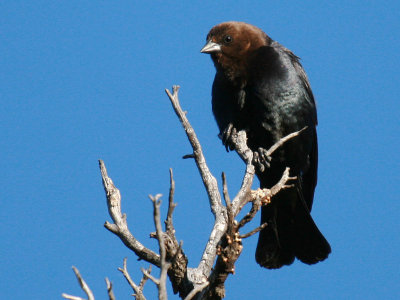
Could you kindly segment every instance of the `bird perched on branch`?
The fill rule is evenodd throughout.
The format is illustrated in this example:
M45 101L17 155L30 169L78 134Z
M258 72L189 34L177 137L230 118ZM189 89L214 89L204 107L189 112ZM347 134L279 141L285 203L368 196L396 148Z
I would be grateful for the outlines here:
M315 224L310 214L317 180L318 151L316 130L317 118L315 103L308 79L297 57L292 52L273 40L257 27L241 22L227 22L214 26L207 36L207 42L200 52L210 54L216 68L216 73L212 89L212 109L220 131L220 136L227 150L235 150L234 135L241 130L245 130L247 134L247 144L254 154L254 164L262 188L270 188L279 181L286 167L290 167L290 176L297 176L293 187L282 191L273 198L271 204L262 207L260 222L269 224L260 232L256 253L256 261L263 267L274 269L293 263L295 257L306 264L314 264L327 258L332 249ZM266 152L273 144L289 134L305 128L299 135L287 142L269 157Z

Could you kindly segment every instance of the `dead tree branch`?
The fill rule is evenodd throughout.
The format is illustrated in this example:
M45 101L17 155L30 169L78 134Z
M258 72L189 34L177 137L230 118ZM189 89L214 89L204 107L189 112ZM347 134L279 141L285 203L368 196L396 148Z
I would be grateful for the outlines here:
M269 224L266 223L261 224L259 227L258 227L254 229L246 234L241 234L239 237L240 239L244 239L249 237L259 232L263 229Z
M78 269L77 268L73 266L72 268L79 283L79 284L84 292L85 292L88 298L86 299L89 300L93 300L95 299L93 294L91 290L80 274ZM86 300L82 298L63 293L62 296L63 297L66 299L75 300Z
M223 193L227 207L222 206L221 195L218 189L215 177L211 174L208 168L199 142L196 135L180 105L178 97L179 86L173 86L173 94L168 89L166 92L177 115L185 131L193 149L193 156L195 160L204 184L208 193L211 209L215 217L215 223L201 261L197 269L188 269L188 274L193 275L189 277L192 282L198 285L202 283L207 277L210 283L205 291L203 291L202 299L220 299L224 297L224 283L228 275L234 272L234 264L241 253L242 247L240 235L238 230L253 218L261 206L270 202L270 198L280 190L286 186L281 187L280 183L293 179L288 177L288 170L286 171L281 180L272 190L263 190L264 194L264 198L258 198L250 192L255 172L252 162L254 154L252 150L248 148L247 144L246 131L241 131L235 134L234 138L235 149L239 155L246 163L246 170L240 190L232 202L230 200L227 189L225 176L223 174ZM252 209L240 226L234 219L248 201L254 201ZM264 155L269 156L287 141L300 134L305 128L301 130L291 134L281 139L268 150ZM247 237L261 230L266 225L262 225L243 236ZM217 254L218 256L216 264L212 272L212 265Z
M159 200L162 194L158 194L154 196L148 195L153 203L154 221L156 229L156 235L159 245L159 249L161 260L160 264L161 272L159 280L155 281L150 277L150 274L144 274L151 279L156 283L158 290L158 294L159 300L166 300L167 298L166 282L168 269L171 267L171 263L166 260L166 251L161 223L160 210L161 200Z
M194 298L197 294L206 288L209 284L209 282L207 281L202 284L198 285L194 288L192 290L184 299L185 300L190 300Z
M222 205L221 196L218 188L218 184L216 179L211 173L206 163L205 158L203 154L201 145L194 130L188 120L185 113L182 109L179 102L178 95L179 90L180 86L173 86L173 95L167 88L166 92L170 100L174 110L183 126L193 150L194 159L199 170L205 187L207 191L209 198L212 212L216 217L224 210L224 206Z
M289 177L289 168L287 168L279 182L270 189L259 189L250 193L250 200L252 203L252 207L249 213L244 216L242 220L238 222L233 218L229 218L227 230L223 236L217 250L218 257L214 268L209 278L210 284L204 292L201 299L223 299L225 296L225 288L224 284L229 274L234 274L235 270L235 264L240 255L243 248L242 243L242 239L246 238L258 232L267 226L268 224L264 223L246 234L240 236L239 229L252 220L262 205L267 205L271 200L271 198L281 190L288 187L287 182L294 179L293 177ZM228 208L228 215L234 214Z
M159 254L147 248L135 238L128 228L126 213L122 215L121 204L121 194L108 175L104 162L99 160L103 184L106 195L108 210L114 223L105 222L104 226L120 238L122 242L140 258L161 269L160 278L155 278L151 273L151 267L147 270L142 269L143 277L139 285L135 284L128 273L126 259L124 259L123 268L119 268L134 291L136 300L146 300L143 294L144 283L149 279L157 285L159 295L158 299L167 299L166 282L167 275L172 283L173 290L183 299L222 299L225 295L225 282L229 275L235 273L235 264L243 249L242 240L256 233L269 225L264 223L245 234L240 234L239 230L252 220L263 205L270 203L272 197L280 191L291 186L288 182L296 178L289 177L289 168L285 170L279 182L270 189L251 190L255 172L253 161L257 154L248 148L246 132L240 131L234 134L233 138L236 151L246 164L246 168L240 189L232 201L228 192L225 174L222 174L223 196L226 206L222 202L222 198L217 181L208 168L200 143L193 129L180 105L178 97L179 86L173 86L173 92L166 90L172 106L182 125L194 152L186 156L194 159L207 192L211 210L214 216L214 224L200 261L196 268L188 268L188 260L182 249L182 242L178 242L173 224L173 212L176 206L174 202L175 183L173 176L172 169L170 169L170 185L167 217L165 221L165 233L162 229L160 215L161 195L149 196L153 203L153 216L156 232L149 235L157 239L159 246ZM287 141L301 133L305 128L299 131L288 135L280 140L268 150L263 152L262 156L269 157ZM77 277L89 300L94 298L92 293L75 268ZM248 213L238 222L236 218L245 205L251 201L251 207ZM106 279L109 298L114 300L111 282ZM83 298L63 294L64 298L78 300Z
M209 198L211 210L215 218L215 222L201 260L197 268L188 270L188 278L195 284L203 284L206 280L211 271L216 255L216 250L218 243L226 229L226 208L222 205L221 196L216 178L211 173L208 167L199 141L194 130L188 120L185 113L181 108L178 97L179 86L173 86L173 94L166 88L166 92L170 100L174 110L178 117L185 131L191 145L193 149L193 153L196 164L201 176Z
M107 277L105 279L107 287L108 297L109 295L109 300L116 300L112 289L112 284Z
M114 222L114 224L107 222L104 225L108 230L117 235L126 246L133 251L134 251L137 256L142 259L149 262L154 265L160 266L160 256L151 250L147 248L136 239L132 234L128 228L127 218L126 214L122 214L121 209L121 195L119 189L116 188L111 179L108 175L104 162L101 160L99 160L99 164L101 172L104 189L106 194L108 210L111 217Z
M168 208L167 217L165 221L166 231L170 235L175 237L175 230L173 225L172 216L174 210L177 204L173 202L174 198L175 186L175 181L174 181L172 168L169 169L170 175L170 182L169 199L169 203Z
M183 242L179 243L175 235L175 229L173 225L173 217L172 219L173 212L177 204L174 202L175 182L173 178L173 173L171 168L170 171L170 184L168 204L168 208L167 217L165 221L165 233L163 233L164 242L166 251L166 259L171 263L171 267L168 270L168 275L170 279L173 289L174 293L179 293L180 297L184 297L192 290L193 286L192 282L187 278L187 266L188 260L182 249L182 243ZM152 237L156 237L153 234Z
M127 247L135 252L138 257L158 267L161 267L161 256L144 246L133 236L128 227L126 214L121 214L121 197L120 192L115 186L112 180L108 175L104 162L99 159L99 163L104 187L106 194L108 209L110 215L114 222L114 224L106 222L104 226L109 230L118 236ZM186 276L187 266L187 259L175 236L175 230L173 226L172 217L173 210L176 205L173 201L173 197L175 186L171 169L170 173L171 179L168 214L166 222L166 232L161 233L162 239L164 246L166 258L173 264L168 273L169 277L175 293L179 292L181 297L185 297L191 290L193 286ZM156 237L156 234L151 237Z
M145 295L144 297L143 291L144 285L148 279L147 275L143 275L142 280L141 280L139 285L136 285L132 279L127 269L127 258L124 258L123 263L123 268L118 268L118 269L123 275L129 284L132 288L134 292L133 296L134 296L136 300L146 300ZM150 267L146 270L149 275L151 272L151 264Z

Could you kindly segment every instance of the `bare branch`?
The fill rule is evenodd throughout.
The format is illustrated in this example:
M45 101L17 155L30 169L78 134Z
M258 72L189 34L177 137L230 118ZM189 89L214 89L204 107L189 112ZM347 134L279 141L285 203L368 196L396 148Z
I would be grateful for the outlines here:
M196 294L200 292L209 285L209 282L207 281L203 283L199 285L198 285L193 289L192 290L184 299L185 300L189 300L193 299L194 296L196 296Z
M224 172L222 172L223 191L224 198L227 206L228 208L231 204L231 202L230 197L228 191L226 176Z
M121 210L121 198L120 191L116 188L111 179L108 175L104 162L101 160L99 160L99 164L101 172L103 184L107 199L108 210L111 217L114 222L114 225L107 222L104 225L106 228L118 236L125 245L130 249L135 252L138 257L151 263L157 266L160 266L160 256L151 250L147 248L136 239L132 234L128 228L126 213L122 215Z
M72 266L72 268L79 283L79 284L84 292L85 292L88 298L88 300L93 300L95 299L93 294L86 282L85 282L80 274L78 269L76 267ZM84 299L79 297L70 295L63 293L62 296L63 297L67 299L76 300L84 300Z
M243 248L242 243L237 230L237 227L234 222L228 224L228 228L219 245L217 249L218 257L212 272L209 277L209 281L210 283L206 290L203 293L201 299L223 299L225 296L225 289L224 284L229 274L234 274L235 270L235 264L240 255Z
M129 273L127 269L127 258L124 258L123 263L123 268L118 268L118 269L124 276L127 281L132 288L134 292L134 296L136 300L146 300L146 299L143 294L143 291L144 285L148 278L147 276L143 276L143 277L139 285L139 286L135 284L133 280L131 278ZM150 275L151 269L151 265L147 271Z
M63 293L62 296L63 298L73 300L87 300L85 299L80 297L67 294Z
M242 187L235 198L232 202L233 209L235 217L239 213L243 206L251 200L251 198L249 194L254 177L255 171L253 164L252 166L253 155L253 151L247 147L247 140L246 133L243 129L242 131L238 132L235 141L235 149L238 154L246 164L246 172L242 183ZM289 140L294 138L307 129L307 126L300 130L290 134L282 138L269 148L266 152L266 156L270 156L280 147Z
M115 298L112 288L112 284L107 277L105 279L107 287L108 294L109 298L109 300L115 300Z
M160 210L161 200L158 199L163 195L160 194L155 195L157 196L148 195L151 200L153 204L153 212L154 222L156 229L156 236L159 243L160 252L161 260L165 259L165 246L163 241L163 237L162 233L163 233L161 225L160 216Z
M247 135L245 130L240 130L237 134L235 138L235 150L241 158L246 164L247 165L252 163L253 157L253 151L248 147L247 142Z
M167 217L165 221L166 228L166 232L170 235L173 235L175 238L174 232L175 234L175 230L173 225L172 216L174 210L177 204L173 202L174 198L175 186L175 181L174 181L172 168L169 169L170 173L170 184L169 197L169 201Z
M245 130L238 132L235 137L235 149L239 155L246 163L246 170L240 190L231 203L227 190L226 180L223 176L223 193L228 209L224 208L221 201L221 197L215 179L211 174L206 164L199 141L196 136L194 131L186 117L186 113L181 108L179 103L178 94L179 86L173 86L173 95L167 89L166 91L174 109L184 128L193 149L193 155L189 157L194 157L209 196L211 209L215 217L215 223L201 261L197 269L187 269L188 279L195 284L195 288L205 282L211 271L217 252L217 246L221 239L224 233L229 233L225 238L227 244L225 248L220 248L216 266L220 265L220 268L215 268L210 279L213 283L208 288L208 295L211 290L215 293L222 295L224 290L223 285L226 278L233 269L236 260L240 254L241 250L240 236L237 230L242 226L252 219L260 208L262 204L267 202L270 198L271 191L268 190L269 195L254 202L250 213L242 221L240 226L233 221L235 216L238 214L245 204L254 199L250 193L255 173L255 169L252 164L253 156L253 151L247 147L247 139ZM301 132L297 132L282 139L267 151L267 155L270 155L284 143ZM225 255L221 256L222 250L224 251ZM233 256L227 253L235 253ZM226 216L229 211L230 217ZM252 231L261 230L259 228ZM225 260L229 256L229 261ZM266 195L267 191L262 192ZM213 279L220 278L216 281Z
M190 143L193 149L193 153L197 167L199 171L209 198L211 210L215 218L214 226L200 262L197 269L188 270L188 276L190 281L199 284L203 283L210 273L216 256L216 247L226 229L226 210L222 203L217 181L208 168L201 146L195 133L186 116L186 114L181 108L178 97L179 86L173 86L173 94L166 88L166 92L177 115L186 133Z
M239 221L238 225L238 229L239 229L252 220L260 209L261 207L261 200L253 196L254 194L253 192L251 197L252 201L252 206L249 212Z
M242 239L248 238L249 237L257 233L263 229L269 224L266 223L264 223L262 224L256 228L246 234L245 234L238 236Z
M181 297L183 297L188 294L193 287L193 285L188 279L186 275L187 273L187 266L188 260L182 249L182 244L177 241L175 234L175 230L173 224L173 211L177 204L173 202L174 197L175 185L172 169L170 169L170 180L169 201L167 217L165 221L166 232L162 233L163 239L163 244L165 245L166 255L165 259L171 263L167 273L170 279L173 289L174 293L179 293ZM151 237L157 238L157 234L152 232Z
M250 190L252 181L254 177L254 168L252 165L252 153L245 142L246 140L246 133L243 131L238 133L238 135L242 134L242 141L236 136L236 143L238 143L239 154L246 163L246 171L240 191L233 201L232 206L234 210L234 217L238 214L246 203L252 201L252 207L249 213L238 223L228 221L228 226L219 247L217 249L218 258L214 268L209 278L210 284L207 289L202 295L202 299L221 299L225 297L225 289L224 284L229 274L234 273L235 263L240 255L242 250L242 245L241 240L258 232L267 226L267 224L263 224L246 234L240 235L238 230L247 223L252 220L263 204L268 204L273 196L281 190L291 186L286 184L288 180L294 179L289 176L289 168L285 170L280 181L270 189L259 189L254 192ZM282 139L272 147L267 153L269 155L289 139L297 135L301 132L297 132ZM226 179L223 176L224 194L225 194ZM228 215L231 213L229 208Z
M272 197L277 194L281 190L293 187L293 185L287 185L287 182L291 180L295 180L298 178L296 177L291 177L289 176L290 168L287 167L284 172L281 178L278 183L277 183L270 189L271 197Z
M147 276L143 276L139 284L139 288L142 292L144 287L144 286L148 279L148 277ZM146 271L147 274L151 274L152 266L150 265L148 269ZM142 298L145 300L144 297ZM137 300L139 300L138 297Z
M185 113L182 109L180 105L178 96L179 86L175 85L173 88L173 94L167 89L165 90L178 117L186 133L190 143L193 149L193 153L196 163L201 175L204 184L208 194L211 206L212 212L216 215L219 213L223 206L221 201L221 197L219 191L217 181L210 171L206 163L205 158L203 154L201 145L194 130L188 120Z
M256 170L253 164L253 151L247 147L247 139L245 130L235 133L235 149L239 155L246 163L246 169L240 190L232 201L229 196L225 174L222 175L223 185L223 194L227 207L223 205L217 181L208 168L200 143L183 110L180 105L178 97L179 86L173 86L173 94L167 88L166 92L177 115L185 131L193 150L193 154L186 155L185 158L194 158L208 195L211 210L215 218L214 225L200 262L197 268L187 268L187 259L175 236L172 216L175 206L174 199L175 183L173 177L172 169L170 169L170 183L168 212L165 222L165 232L162 231L160 215L160 195L150 196L153 203L156 232L153 236L157 238L159 246L159 255L138 242L128 228L126 215L122 213L120 192L109 177L103 161L99 161L109 212L114 224L106 222L104 226L119 237L128 248L134 251L138 257L161 268L160 279L155 278L150 272L142 269L144 275L139 286L134 283L128 273L125 258L123 269L119 268L135 292L136 299L145 300L143 293L143 286L147 279L151 280L157 285L160 299L167 299L166 284L166 277L169 276L175 293L179 292L180 296L187 299L200 298L205 299L210 296L214 299L223 299L225 292L224 283L229 274L234 272L234 265L242 250L241 239L250 236L263 229L267 224L263 224L244 235L239 235L239 229L252 219L264 203L269 203L271 198L282 189L291 187L286 183L294 178L289 177L289 169L285 171L280 181L270 189L260 189L255 192L250 191ZM283 138L266 151L266 156L270 155L287 141L301 133L305 128L299 131L291 134ZM235 219L245 204L252 201L252 207L249 213L238 223ZM114 299L111 283L106 279L110 299ZM214 269L212 268L218 254Z
M159 247L161 260L161 271L160 278L156 283L155 278L150 277L151 275L148 276L151 280L157 284L158 290L159 300L167 300L166 280L169 267L170 269L171 263L166 261L166 252L164 240L163 233L161 225L160 208L161 202L159 199L161 196L161 194L157 194L156 196L149 196L153 204L154 217L154 221L156 229L156 233L157 239L159 243Z
M179 244L174 236L171 240L169 233L167 232L166 238L165 240L169 239L166 243L167 259L171 262L171 266L168 271L168 275L170 279L174 293L179 293L182 298L186 296L193 288L193 284L188 278L187 274L188 270L187 266L188 260L182 249L182 240Z
M134 251L139 258L147 261L156 266L161 267L161 260L160 255L145 247L138 241L137 241L128 228L126 217L126 215L121 213L121 196L119 191L108 176L104 162L100 160L99 163L103 181L104 188L106 193L108 209L114 224L106 222L104 226L119 237L128 248ZM163 241L168 244L168 257L177 257L174 261L174 270L169 274L174 291L174 292L178 292L182 295L188 294L193 287L185 276L187 267L187 259L179 245L179 244L175 237L172 221L172 216L173 210L176 205L173 201L174 183L171 169L171 180L170 199L167 220L167 238Z
M223 193L226 204L227 214L227 220L228 224L232 223L234 220L234 214L233 214L231 202L230 197L228 192L226 176L224 172L222 174L223 189Z
M141 269L141 270L145 277L146 277L152 281L153 283L157 285L157 288L160 284L160 280L151 275L146 269L142 268Z
M289 140L297 136L309 127L307 125L300 130L287 135L288 136L283 137L267 150L267 156L271 156L276 150Z
M255 173L255 169L252 164L253 154L252 150L248 148L247 143L247 139L246 132L243 130L237 133L237 135L235 147L236 151L242 159L246 164L246 169L245 173L240 190L235 197L232 202L232 210L235 217L239 213L243 206L251 200L250 196L250 192L253 182Z
M291 185L287 185L287 181L297 179L294 177L290 177L289 174L290 169L286 168L279 182L274 185L271 189L257 189L256 191L252 191L250 199L252 202L252 207L250 211L239 221L238 226L239 229L249 222L255 217L256 213L260 210L261 206L270 203L272 197L282 190L291 187ZM245 236L247 237L247 233ZM251 231L252 232L255 230Z

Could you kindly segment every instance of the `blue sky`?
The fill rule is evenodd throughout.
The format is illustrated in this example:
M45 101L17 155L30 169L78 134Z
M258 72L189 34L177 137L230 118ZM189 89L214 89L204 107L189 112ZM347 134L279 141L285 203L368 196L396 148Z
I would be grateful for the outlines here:
M236 20L254 24L300 56L307 72L318 104L319 178L312 215L334 250L328 260L311 267L298 262L277 271L262 270L253 260L257 237L245 240L243 252L237 264L236 273L227 280L227 299L400 299L399 171L400 21L400 5L398 1L255 1L192 1L154 1L150 4L134 1L72 1L4 1L0 3L0 151L1 155L0 248L0 299L60 299L62 291L83 296L71 269L72 264L77 266L99 300L106 299L104 277L109 276L118 299L127 299L131 292L117 269L128 256L128 267L135 281L140 281L140 268L149 265L140 261L112 234L103 228L104 221L109 220L97 160L104 159L112 178L121 191L123 211L127 213L129 227L146 246L156 249L157 244L147 236L153 229L152 206L147 194L168 193L168 169L172 167L175 175L177 208L174 217L178 239L183 240L190 267L197 265L213 222L205 192L193 161L180 158L192 150L163 90L175 84L181 85L180 100L202 144L209 167L218 179L222 171L226 171L231 195L237 191L245 168L234 153L227 154L217 137L217 128L211 112L210 91L215 70L209 57L199 52L211 27L223 21ZM144 290L149 299L155 299L155 287L149 282Z

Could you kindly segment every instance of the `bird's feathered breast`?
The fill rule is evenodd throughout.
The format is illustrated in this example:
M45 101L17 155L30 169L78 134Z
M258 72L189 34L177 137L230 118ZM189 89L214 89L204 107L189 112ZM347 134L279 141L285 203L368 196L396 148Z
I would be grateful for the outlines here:
M248 97L248 101L253 101L249 105L255 104L264 106L264 114L270 111L267 107L273 107L275 114L281 114L280 118L285 117L290 117L290 114L296 114L296 118L303 116L306 119L312 118L312 125L316 125L317 121L315 104L313 95L306 75L299 61L299 58L290 51L275 41L269 46L261 47L250 56L249 63L249 74L246 89Z

